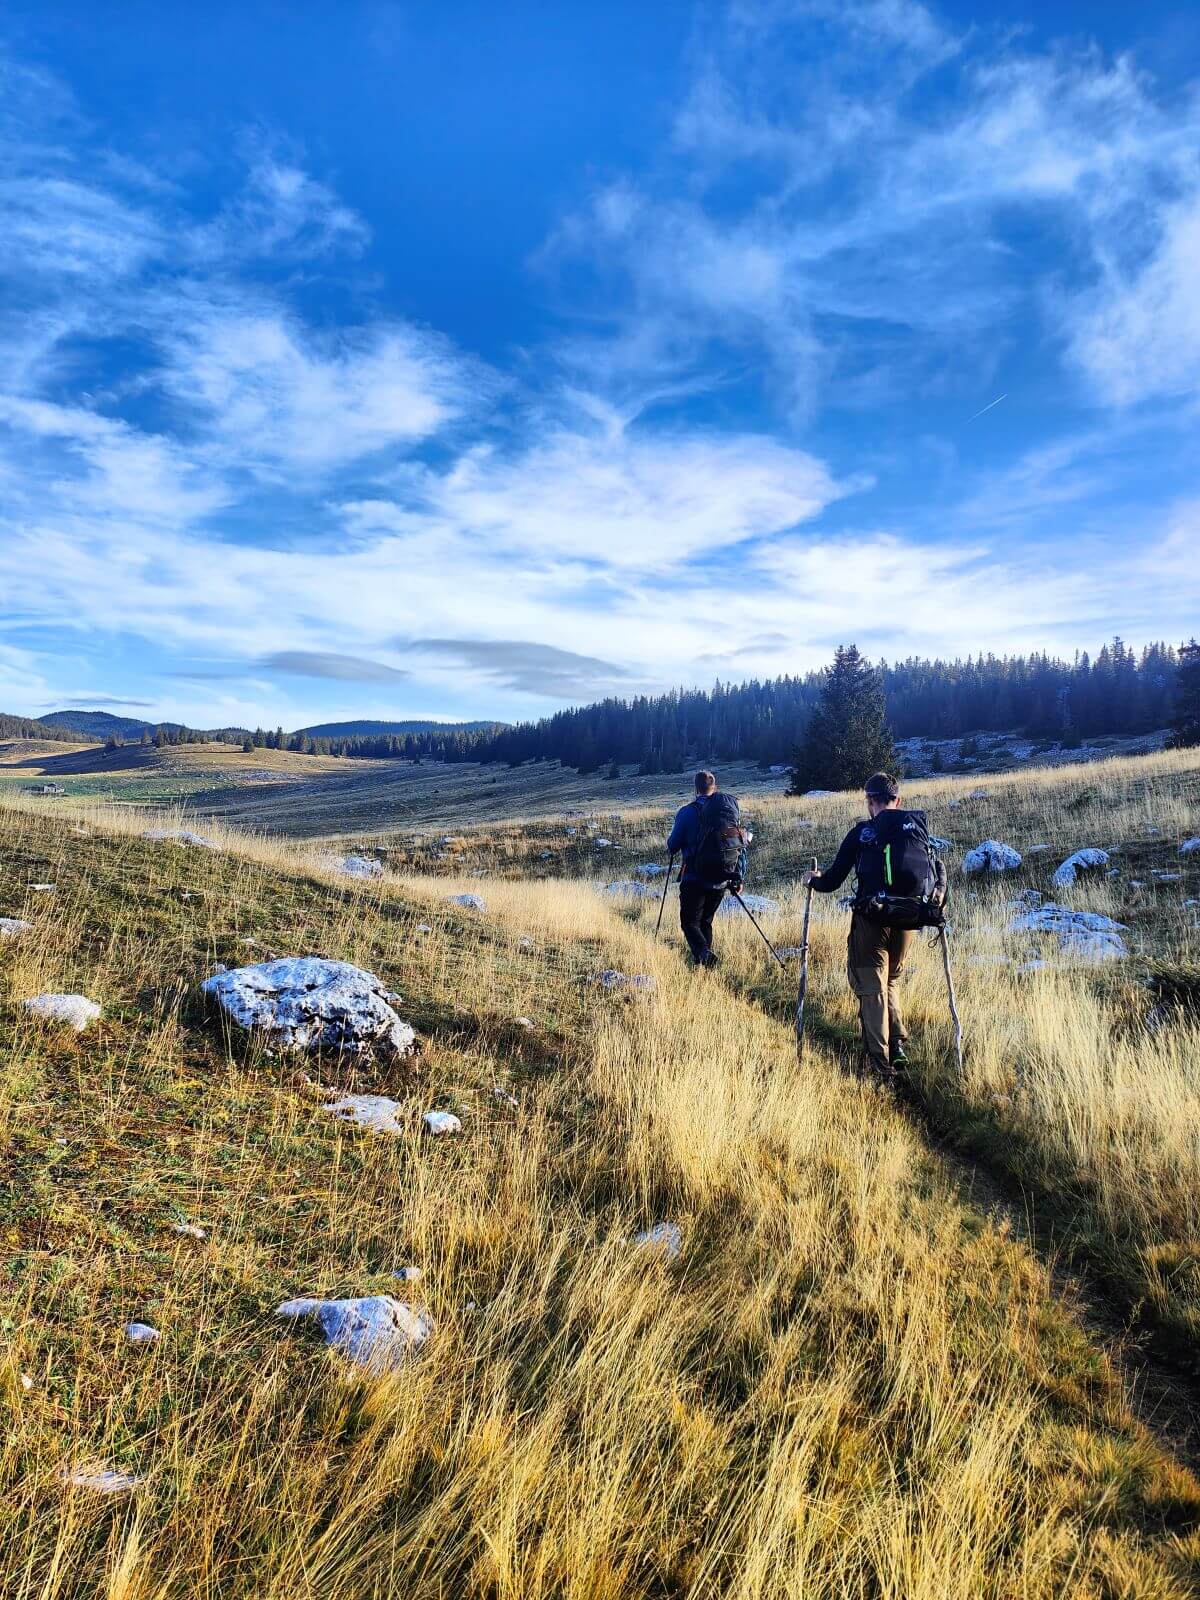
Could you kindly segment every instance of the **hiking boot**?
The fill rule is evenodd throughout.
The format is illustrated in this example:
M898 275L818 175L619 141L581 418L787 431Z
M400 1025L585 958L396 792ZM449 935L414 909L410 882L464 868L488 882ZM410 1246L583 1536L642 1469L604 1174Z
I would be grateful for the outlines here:
M871 1055L865 1055L864 1060L864 1074L869 1077L874 1076L883 1086L894 1087L898 1081L898 1075L895 1068L890 1061L886 1061Z
M890 1065L896 1069L906 1069L909 1060L904 1046L904 1042L900 1041L892 1045L889 1053Z

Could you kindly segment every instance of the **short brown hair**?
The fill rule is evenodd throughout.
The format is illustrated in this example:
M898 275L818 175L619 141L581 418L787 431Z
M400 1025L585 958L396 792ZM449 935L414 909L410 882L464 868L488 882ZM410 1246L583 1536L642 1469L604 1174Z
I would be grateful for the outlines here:
M697 794L706 794L716 788L716 777L711 771L701 770L695 775L695 787Z
M865 785L865 792L868 797L881 801L889 802L894 801L899 797L899 786L897 780L889 774L884 772L877 772L868 778Z

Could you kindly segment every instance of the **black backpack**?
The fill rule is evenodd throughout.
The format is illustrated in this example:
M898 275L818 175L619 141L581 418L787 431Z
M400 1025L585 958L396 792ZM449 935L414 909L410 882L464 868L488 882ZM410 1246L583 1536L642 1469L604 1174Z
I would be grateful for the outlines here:
M936 855L930 843L925 812L886 808L862 827L856 871L858 880L854 910L886 926L908 929L940 926L944 923L948 881L945 865Z
M703 801L700 815L701 829L697 845L688 862L689 876L715 887L722 886L739 877L747 835L741 826L739 805L736 797L717 791Z

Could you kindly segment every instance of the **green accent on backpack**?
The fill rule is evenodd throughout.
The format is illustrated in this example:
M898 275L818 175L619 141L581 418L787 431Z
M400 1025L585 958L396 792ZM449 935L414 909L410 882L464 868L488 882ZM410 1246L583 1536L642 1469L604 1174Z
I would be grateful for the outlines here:
M893 879L891 857L891 845L889 842L884 849L885 879L890 888L893 884Z

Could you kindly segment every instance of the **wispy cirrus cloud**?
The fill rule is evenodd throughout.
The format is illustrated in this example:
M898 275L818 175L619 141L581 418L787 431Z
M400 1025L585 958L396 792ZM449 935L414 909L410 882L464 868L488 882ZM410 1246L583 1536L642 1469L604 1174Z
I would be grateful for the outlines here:
M415 653L431 656L462 666L519 693L543 696L560 701L627 691L637 678L629 666L528 640L449 638L413 639L407 647Z

